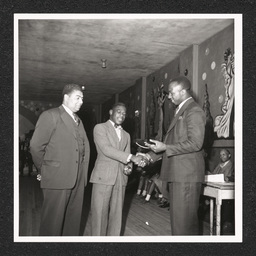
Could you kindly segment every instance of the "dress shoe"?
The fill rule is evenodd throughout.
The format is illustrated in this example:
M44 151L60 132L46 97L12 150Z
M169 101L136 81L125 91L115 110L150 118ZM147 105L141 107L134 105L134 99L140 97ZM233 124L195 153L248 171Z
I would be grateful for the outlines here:
M159 205L159 207L164 208L166 208L170 206L169 202L167 201L163 202L163 203Z
M147 200L144 200L143 199L142 204L147 204L151 201Z
M159 205L163 204L165 201L169 201L165 198L163 196L162 198L158 198L157 203Z

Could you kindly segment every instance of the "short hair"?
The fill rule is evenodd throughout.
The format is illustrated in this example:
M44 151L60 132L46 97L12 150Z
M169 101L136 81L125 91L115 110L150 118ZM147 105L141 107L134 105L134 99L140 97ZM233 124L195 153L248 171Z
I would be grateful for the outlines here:
M76 90L77 91L81 91L83 93L82 87L80 85L74 84L66 84L63 89L62 94L63 99L65 94L69 95L71 93Z
M170 80L170 83L176 83L176 84L181 86L183 88L181 89L190 90L191 86L191 84L190 80L183 76L178 76L180 77L177 77L173 79Z
M222 151L226 151L227 153L227 154L231 155L230 151L227 149L223 148L219 151L221 152Z
M113 107L110 109L114 110L117 106L122 106L126 108L127 109L126 105L125 104L121 102L118 102L113 105L111 106Z

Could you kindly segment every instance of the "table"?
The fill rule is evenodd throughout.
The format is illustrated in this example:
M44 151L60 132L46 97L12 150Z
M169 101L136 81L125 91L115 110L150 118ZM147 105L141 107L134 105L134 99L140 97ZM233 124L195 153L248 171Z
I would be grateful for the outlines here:
M210 202L210 235L213 235L213 210L214 212L213 198L217 199L216 200L216 235L220 235L221 223L221 210L222 200L227 200L227 199L231 200L234 199L234 186L235 188L234 182L230 182L226 183L226 182L219 183L211 182L206 182L208 183L203 183L202 190L202 195L211 197Z

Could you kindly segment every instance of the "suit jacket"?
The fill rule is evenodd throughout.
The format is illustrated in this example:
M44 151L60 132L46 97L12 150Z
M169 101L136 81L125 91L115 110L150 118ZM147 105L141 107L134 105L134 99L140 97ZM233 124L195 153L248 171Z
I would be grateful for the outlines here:
M30 144L32 157L35 165L41 173L41 188L60 189L72 189L76 183L78 170L79 152L74 123L72 119L62 106L61 107L48 110L42 113L38 121ZM84 183L86 187L87 182L88 164L89 163L90 149L89 142L82 122L80 122L78 129L82 135L85 152L83 158L82 166L81 170L85 173L85 178Z
M109 120L107 122L95 125L93 133L94 135L94 141L96 145L97 153L98 153L94 168L91 175L90 182L95 183L109 185L114 185L119 171L121 174L123 187L127 184L128 177L123 174L124 167L127 163L127 159L130 153L130 136L127 132L122 129L121 132L121 140L120 142L116 133L115 129Z
M224 180L227 181L234 181L234 169L233 164L229 159L229 162L223 167L220 166L220 164L217 165L213 171L212 174L222 174L223 172L224 176Z
M204 138L206 118L205 119L205 114L199 105L191 98L183 105L177 114L173 119L169 127L165 136L164 142L167 146L166 150L162 155L163 158L160 176L161 180L169 182L204 182L205 168L204 159L202 149ZM160 155L154 154L151 158L157 159Z

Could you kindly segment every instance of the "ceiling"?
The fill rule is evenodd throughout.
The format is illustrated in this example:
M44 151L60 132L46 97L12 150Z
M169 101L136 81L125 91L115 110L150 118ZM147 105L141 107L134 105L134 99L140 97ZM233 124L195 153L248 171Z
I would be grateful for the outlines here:
M143 76L146 76L175 59L183 50L193 44L199 44L233 23L233 19L71 19L20 19L19 24L19 97L23 100L37 100L49 102L61 102L61 92L64 85L68 83L76 83L85 86L84 105L100 104L109 99L113 94L121 92L135 84L136 80ZM106 59L107 68L102 68L102 59Z

